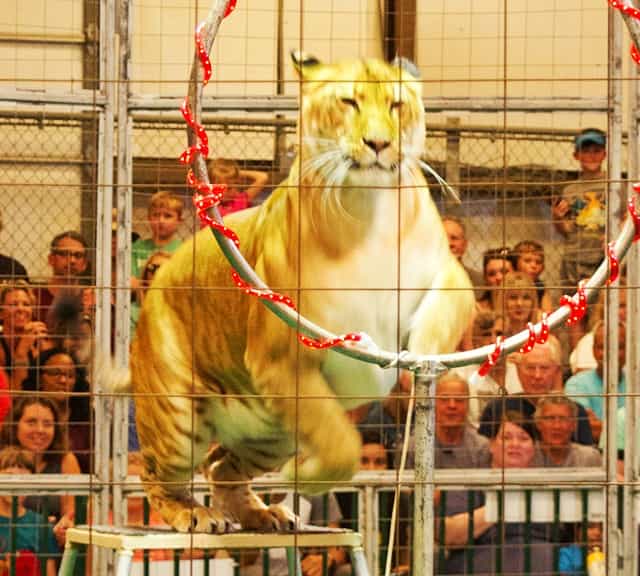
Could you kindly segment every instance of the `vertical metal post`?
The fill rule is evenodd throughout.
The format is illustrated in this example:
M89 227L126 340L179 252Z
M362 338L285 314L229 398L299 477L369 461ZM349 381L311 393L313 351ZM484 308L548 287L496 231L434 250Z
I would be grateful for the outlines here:
M606 542L607 574L617 574L619 547L617 527L618 517L616 474L617 457L616 442L616 432L618 376L618 290L607 290L607 315L606 319L607 337L605 372L605 387L607 395L606 408L607 419L606 424L607 436L606 457L607 479L607 519ZM609 10L609 40L608 101L610 109L608 120L608 138L609 144L608 169L607 236L614 239L619 229L619 211L622 204L621 199L622 119L622 22L616 11Z
M637 433L638 399L634 396L640 389L638 382L640 375L640 356L637 344L640 332L640 269L637 250L632 250L627 254L626 327L626 390L628 395L625 401L625 435L624 486L624 520L623 567L625 576L636 576L638 572L637 540L638 536L638 517L634 495L634 488L631 484L638 476L638 452ZM640 162L638 156L640 152L640 89L638 69L632 64L629 74L630 78L628 94L629 102L628 172L631 181L638 181ZM627 191L628 195L637 196L630 186Z
M444 371L441 365L433 365L415 372L415 426L414 430L415 444L415 477L414 502L413 575L418 576L430 576L435 573L434 558L435 527L434 516L435 419L433 405L436 381L439 374Z
M130 65L131 57L131 9L130 0L119 0L119 67L118 90L118 139L116 200L117 212L116 265L115 287L115 344L114 357L116 369L127 369L129 358L130 324L130 298L129 281L131 269L132 187L132 120L129 114ZM121 482L126 479L127 471L128 423L129 398L116 398L113 403L114 408L113 417L113 477L116 481L113 486L113 503L114 521L116 525L124 525L126 518L126 500L123 495Z
M363 508L359 508L359 516L362 521L357 528L363 531L365 540L364 547L368 565L371 573L377 573L379 564L379 553L380 541L378 537L378 529L379 525L376 521L377 519L374 515L374 500L378 498L379 493L375 491L373 486L366 484L358 494L359 504Z
M111 309L110 291L104 288L111 284L111 218L113 185L114 124L115 91L114 87L115 65L113 41L115 36L115 0L101 0L100 58L100 88L105 97L105 105L100 124L100 160L97 193L97 230L96 287L96 328L95 337L97 358L110 358ZM96 523L106 523L108 519L109 507L110 480L109 475L110 437L111 421L107 403L101 395L104 391L101 387L101 379L94 373L94 390L98 395L98 400L95 404L95 471L101 486L92 520ZM106 556L103 552L97 552L94 569L96 573L107 574Z

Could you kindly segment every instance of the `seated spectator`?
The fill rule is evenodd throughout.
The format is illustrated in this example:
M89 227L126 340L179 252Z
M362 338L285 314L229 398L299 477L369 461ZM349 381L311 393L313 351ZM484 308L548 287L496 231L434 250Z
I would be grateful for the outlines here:
M235 160L223 158L218 158L212 161L210 169L211 179L214 184L225 184L227 188L218 207L219 212L223 216L252 206L270 178L267 173L256 170L241 169Z
M538 400L535 415L535 421L540 437L536 450L535 465L545 467L578 467L599 466L603 463L600 452L595 447L573 443L571 439L576 427L577 404L563 395L554 395Z
M0 282L7 281L11 282L20 279L28 282L28 274L25 267L20 262L14 258L0 253ZM2 213L0 210L0 231L2 231L3 225Z
M141 276L143 268L152 254L159 251L174 253L183 242L178 235L178 230L183 218L184 203L181 196L166 191L159 191L152 195L149 202L148 211L149 226L151 230L151 238L139 238L132 246L132 287L137 290L138 280Z
M2 321L3 329L0 335L0 366L7 372L12 389L20 389L21 383L26 377L30 366L32 366L38 354L52 346L47 327L45 323L33 319L34 309L34 296L29 286L24 281L16 281L15 283L2 286L0 293L0 317Z
M593 353L598 366L592 370L587 370L579 372L573 376L566 382L565 389L566 394L584 407L589 416L593 434L597 442L601 434L604 415L604 396L607 392L604 388L603 379L605 348L605 324L601 322L594 327L594 338ZM624 371L626 352L626 333L624 324L619 324L619 331L618 364L619 372L618 391L621 395L617 399L618 408L623 406L625 401L624 394L626 390L626 383Z
M56 235L51 242L48 260L52 273L46 283L34 286L35 306L34 318L42 322L49 322L50 310L56 298L61 295L70 295L79 299L85 312L89 314L93 314L93 291L87 286L90 282L89 273L88 243L81 234L73 230L69 230Z
M365 430L361 435L362 444L360 470L385 470L391 468L392 455L387 449L383 441L383 437L379 430Z
M438 379L435 392L435 468L477 468L488 467L490 463L489 443L486 438L478 433L468 420L469 394L469 386L466 380L455 372L449 372ZM412 440L411 458L407 466L412 468L414 464L413 453L413 436Z
M584 526L580 524L575 524L574 531L573 543L559 549L558 564L558 573L563 576L575 575L589 573L585 569L585 565L584 558L593 551L598 549L604 551L603 540L602 522L588 522L586 526L586 542L584 542L583 536ZM587 553L586 555L584 550L586 544Z
M80 474L80 467L74 454L68 450L65 437L65 428L59 417L56 404L46 397L22 397L15 401L11 412L0 433L1 446L15 446L31 454L35 473L51 474ZM50 496L28 496L25 501L26 507L48 517L52 516L58 519L65 515L73 515L75 511L75 496Z
M21 565L25 575L40 574L40 560L46 561L46 576L53 576L57 574L55 557L60 555L59 550L64 547L67 528L73 525L72 517L64 516L52 527L44 517L26 508L24 504L25 497L17 495L17 517L13 512L13 495L0 496L0 566L0 570L9 568L8 554L16 553L16 568ZM0 474L30 474L35 471L29 454L14 447L5 447L0 452ZM9 548L13 541L13 549Z
M504 332L507 337L522 331L526 330L529 322L536 323L540 318L537 293L534 285L528 276L521 272L510 272L503 276L502 285L503 289L494 291L492 295L492 310L498 311L504 315Z
M486 405L490 400L501 395L504 389L505 373L505 358L501 357L488 374L482 376L477 372L482 364L474 364L456 368L457 372L468 380L470 392L468 418L470 423L477 428L480 416ZM493 311L482 311L476 314L473 322L471 340L473 349L495 344L498 337L503 336L503 317Z
M506 274L514 271L515 264L510 247L505 247L490 249L483 254L483 270L485 293L478 301L478 306L480 310L493 310L492 294L496 287L500 287Z
M525 414L532 422L537 403L541 398L562 388L557 382L561 382L560 363L560 346L555 336L551 335L545 344L536 344L532 351L526 354L515 354L511 356L516 368L522 388L522 393L514 393L494 400L488 403L480 418L479 432L488 437L495 437L495 428L501 420L502 413L507 410L515 410ZM573 441L590 446L594 443L588 416L584 408L578 404L577 429L573 436Z
M515 271L525 273L533 283L536 289L538 298L539 306L542 312L552 312L552 300L550 294L545 288L544 281L540 278L545 268L545 262L544 247L537 242L530 240L526 240L518 243L514 248L514 253L516 262Z
M439 536L442 545L446 546L448 554L444 560L444 566L439 566L438 573L455 574L496 574L500 565L502 574L525 574L525 558L529 549L533 558L531 566L537 574L552 574L554 567L554 547L552 526L547 524L524 522L509 522L499 525L486 519L485 494L480 491L447 491L444 500L444 534ZM501 416L495 427L490 443L491 467L499 469L512 468L530 468L533 464L537 432L528 417L518 412L506 411ZM469 556L472 557L473 567L468 567ZM468 548L472 546L474 551L470 556Z
M594 329L599 322L604 322L605 316L606 290L601 290L596 304L590 317L590 330L580 339L575 347L571 352L569 360L572 374L576 374L579 371L597 369L597 362L593 354L594 336ZM621 323L626 323L627 311L627 292L625 288L618 290L618 321Z
M93 438L89 394L90 386L86 378L86 371L85 367L78 365L73 357L63 349L53 348L40 354L36 361L34 366L30 368L27 379L22 383L22 390L39 391L50 393L49 397L56 406L60 421L65 426L67 435L66 442L77 458L83 473L89 473Z
M465 270L469 276L471 282L474 287L482 287L484 278L482 272L471 268L463 264L463 260L468 244L466 236L466 227L461 219L451 216L445 216L442 220L448 239L450 249L453 255L462 263ZM478 298L482 296L484 290L476 290L476 297Z

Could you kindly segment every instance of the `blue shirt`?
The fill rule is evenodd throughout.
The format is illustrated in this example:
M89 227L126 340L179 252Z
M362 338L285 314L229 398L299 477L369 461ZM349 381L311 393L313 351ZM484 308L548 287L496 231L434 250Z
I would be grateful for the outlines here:
M602 378L597 374L596 370L589 370L579 372L570 378L565 385L565 394L588 409L591 409L601 421L604 415L604 390ZM621 394L625 393L626 386L624 373L622 373L618 386L618 392ZM618 408L624 406L624 397L620 396L617 399ZM584 397L580 394L586 394Z
M10 517L0 516L0 555L4 556L8 552L13 552L21 550L27 550L39 555L51 556L58 553L58 548L51 525L41 515L27 509L24 514L12 520ZM12 531L15 526L15 542L11 543Z
M583 552L580 546L574 545L559 548L558 567L559 574L574 574L583 573Z

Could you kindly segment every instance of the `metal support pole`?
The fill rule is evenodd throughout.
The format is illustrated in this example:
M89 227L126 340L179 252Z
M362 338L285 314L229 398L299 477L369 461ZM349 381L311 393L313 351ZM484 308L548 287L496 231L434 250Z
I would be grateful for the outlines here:
M114 357L116 369L123 370L128 366L129 360L130 326L130 299L129 281L131 269L132 187L132 119L129 114L128 104L130 83L131 43L131 0L119 0L119 67L118 90L118 137L116 202L117 210L116 265L115 287L111 286L111 291L115 290L115 344ZM113 403L114 408L113 417L114 428L113 439L113 477L115 482L113 486L113 499L114 521L116 525L124 525L126 518L126 500L123 496L121 484L127 477L128 415L129 398L116 398Z
M414 430L415 442L415 465L413 563L413 575L418 576L430 576L435 573L434 566L435 521L434 516L435 420L433 405L437 377L446 370L444 366L434 363L415 372L415 426Z
M115 63L113 42L115 37L115 0L102 0L100 7L101 11L100 48L100 88L105 97L105 108L100 123L100 147L99 174L97 190L97 232L96 287L96 329L95 336L97 358L110 358L111 310L110 291L105 289L111 282L111 216L113 185L114 125L115 91L114 87L115 71ZM109 513L110 473L110 438L111 420L107 402L101 396L101 378L94 377L94 391L99 395L95 407L95 471L101 486L98 496L93 521L97 523L107 523ZM97 565L96 573L107 574L107 569L105 553L99 552L96 559Z
M629 252L627 260L626 304L627 308L626 321L626 391L628 395L625 401L625 449L624 472L624 510L623 573L627 576L636 576L638 572L637 540L638 536L638 513L635 503L633 483L638 475L638 454L637 431L638 400L635 396L640 389L639 383L640 373L640 356L637 344L640 332L640 269L637 249ZM630 180L637 182L640 168L640 109L640 87L638 70L635 65L631 65L629 75L631 79L628 92L629 104L628 173ZM626 193L630 197L637 196L629 186Z
M616 483L617 457L616 443L617 431L616 421L617 415L617 396L619 375L618 356L618 291L610 288L606 293L606 323L607 329L605 375L604 379L607 396L606 407L606 423L607 437L606 464L608 481L607 490L607 519L606 544L607 574L616 574L618 569L618 555L621 550L618 534L618 508L617 504L618 490ZM616 11L609 10L609 52L608 97L611 110L608 119L608 138L609 142L608 169L607 235L609 241L617 236L619 229L619 214L622 203L621 198L622 113L622 21Z

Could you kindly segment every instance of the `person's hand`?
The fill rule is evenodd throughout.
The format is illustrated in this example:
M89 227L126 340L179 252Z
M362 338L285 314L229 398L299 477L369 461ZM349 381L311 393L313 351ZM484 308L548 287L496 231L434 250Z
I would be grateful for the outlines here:
M40 321L34 321L26 323L25 327L24 334L20 339L16 348L15 358L27 358L30 351L36 354L39 352L40 344L48 339L49 336L47 327L45 323Z
M70 512L61 517L59 521L55 525L53 528L53 533L59 546L62 548L65 546L66 540L66 535L67 529L74 526L74 514Z
M301 567L303 576L322 576L323 570L323 558L322 554L308 554L302 559L301 563ZM327 558L329 564L330 557Z
M561 199L553 205L552 208L552 213L553 219L557 220L561 220L565 218L568 213L570 209L569 203L565 199Z
M602 432L603 426L602 422L595 414L592 409L585 409L588 416L590 425L595 443L598 443Z
M96 305L96 299L94 290L91 288L83 288L81 296L82 307L84 313L91 315L95 309Z

